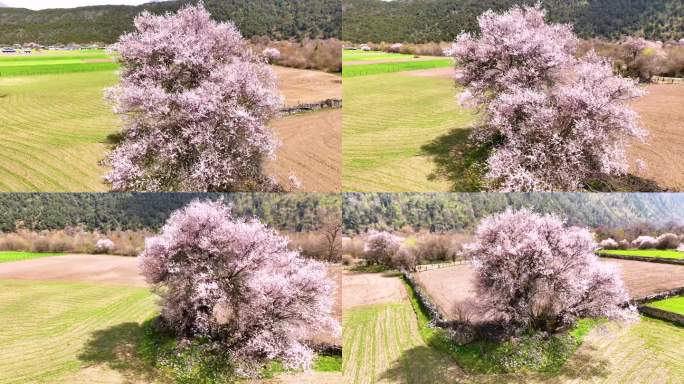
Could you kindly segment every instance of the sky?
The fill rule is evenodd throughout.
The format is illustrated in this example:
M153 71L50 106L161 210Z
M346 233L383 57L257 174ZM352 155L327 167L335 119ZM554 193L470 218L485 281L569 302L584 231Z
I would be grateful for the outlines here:
M34 10L50 8L69 8L83 6L113 4L137 5L150 2L152 0L0 0L1 3L9 7L16 7L33 9Z

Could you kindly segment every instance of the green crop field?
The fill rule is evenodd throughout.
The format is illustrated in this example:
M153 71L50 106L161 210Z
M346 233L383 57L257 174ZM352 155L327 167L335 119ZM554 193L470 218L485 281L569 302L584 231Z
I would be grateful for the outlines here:
M447 58L445 59L408 61L376 63L372 64L350 65L343 66L342 74L344 78L373 75L378 74L427 69L449 67L455 65L452 59Z
M141 323L156 314L158 310L153 296L148 289L75 283L6 281L0 281L0 321L3 325L0 335L0 383L67 383L91 382L96 377L100 383L109 382L106 378L129 368L123 356L131 352L125 349L141 337Z
M108 145L108 136L118 131L118 120L103 98L103 89L116 83L117 77L114 71L96 71L92 72L0 78L0 123L4 134L0 149L0 191L6 192L27 191L53 192L58 191L103 191L107 189L102 178L107 170L98 163L105 157Z
M5 252L0 252L0 263L18 261L47 257L63 255L58 253L48 253L26 252L21 252L7 251Z
M684 361L681 357L681 347L684 343L684 329L667 322L643 316L638 322L619 324L611 321L596 327L584 338L584 343L557 373L482 374L472 375L465 373L449 355L428 346L422 336L428 331L421 330L415 313L409 303L390 303L356 307L345 311L343 332L344 342L343 368L346 382L353 383L492 383L576 383L581 382L604 383L684 383Z
M364 61L387 60L404 60L413 58L415 56L408 54L390 53L379 51L346 50L343 50L342 54L342 58L343 62Z
M343 166L342 185L343 191L378 192L392 192L409 191L424 192L449 190L451 183L443 179L433 180L428 176L436 170L434 159L448 157L454 140L464 141L475 116L472 112L459 107L455 98L458 92L449 77L429 77L413 76L411 71L345 78L343 86L344 111L342 141Z
M684 252L680 252L675 250L663 250L650 249L646 250L602 250L599 252L600 254L611 255L632 256L649 257L657 258L676 259L684 259Z
M28 55L0 55L0 78L6 77L69 73L78 72L107 71L112 71L118 68L118 64L113 61L113 56L101 51L54 51L56 52L35 53Z
M373 383L377 382L398 383L443 383L448 374L447 369L450 364L449 357L426 346L419 333L415 315L409 303L390 303L358 307L345 311L343 327L343 371L347 383Z
M650 303L649 302L648 306L679 314L684 316L684 296L678 296Z

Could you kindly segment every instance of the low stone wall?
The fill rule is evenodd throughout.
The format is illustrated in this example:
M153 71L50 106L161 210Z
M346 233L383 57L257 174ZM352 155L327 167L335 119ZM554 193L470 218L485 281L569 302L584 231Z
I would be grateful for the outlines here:
M649 316L674 323L684 327L684 316L679 314L648 306L640 306L638 309L641 313Z
M320 102L314 103L310 103L302 104L292 107L280 109L281 114L286 116L300 113L311 112L320 110L325 109L337 109L342 107L342 99L327 99Z
M405 271L403 273L404 278L413 290L419 302L426 310L429 318L430 318L432 325L439 327L446 327L450 324L446 320L446 316L441 312L437 306L428 295L416 281L413 275Z
M684 287L680 287L674 289L643 297L631 300L630 304L638 306L648 303L665 299L676 296L684 295Z
M597 256L604 258L609 258L627 260L631 260L656 263L669 264L680 265L684 266L684 259L672 259L651 257L635 256L620 255L612 254L600 254Z

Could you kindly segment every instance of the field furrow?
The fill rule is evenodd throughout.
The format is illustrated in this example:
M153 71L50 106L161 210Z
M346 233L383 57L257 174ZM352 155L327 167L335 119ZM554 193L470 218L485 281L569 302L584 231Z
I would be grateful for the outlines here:
M141 322L153 316L158 310L153 296L146 288L140 288L76 283L0 280L0 320L4 325L0 332L0 383L26 383L65 382L63 378L69 376L69 382L75 382L83 367L113 364L117 362L117 352L113 350L115 345L124 345L139 336ZM26 311L26 303L37 303L30 311Z

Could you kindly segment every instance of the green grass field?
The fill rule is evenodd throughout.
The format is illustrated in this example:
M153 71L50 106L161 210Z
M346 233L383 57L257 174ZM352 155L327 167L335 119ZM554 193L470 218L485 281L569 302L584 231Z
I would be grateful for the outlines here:
M681 357L681 347L684 343L684 328L675 326L670 323L642 316L639 322L623 324L609 322L597 326L589 333L590 327L578 327L572 335L584 338L584 343L557 373L478 374L474 375L465 373L448 354L427 344L434 345L434 329L419 325L426 320L413 310L410 303L389 303L354 308L345 311L343 332L344 342L343 370L347 383L490 383L560 383L677 383L684 382L684 361Z
M401 60L410 59L414 56L409 54L391 53L376 51L348 50L347 50L342 50L342 62L364 61L387 60Z
M409 303L388 303L354 308L345 312L343 327L343 372L347 383L374 383L378 382L397 383L444 383L449 374L447 370L450 364L449 357L425 345L418 330L415 314Z
M417 192L448 191L452 183L445 179L433 179L429 177L437 168L434 159L449 157L453 141L464 141L475 118L474 112L459 107L455 98L458 92L448 77L427 77L413 76L410 71L384 74L344 78L343 97L345 104L345 111L343 121L342 148L343 162L342 187L344 191L377 192L390 192L413 191Z
M94 378L103 383L108 382L107 377L115 378L125 371L135 372L134 364L126 360L127 348L135 343L141 336L141 323L157 313L156 300L148 289L88 284L45 282L0 281L0 321L3 325L0 335L0 383L91 383ZM89 365L96 368L83 369Z
M0 192L18 192L39 191L44 192L73 191L85 192L108 190L102 179L107 170L98 163L105 157L108 145L108 136L118 131L118 120L103 98L103 89L116 83L117 77L114 71L98 71L94 72L0 78L0 125L3 129L3 140L0 144Z
M103 51L58 51L30 55L0 56L0 122L4 135L0 148L0 191L83 192L108 190L102 179L107 169L98 164L104 157L109 144L108 136L118 131L118 120L104 100L103 89L117 82L116 63L108 62L112 57Z
M369 64L343 66L342 75L345 78L371 75L406 71L427 69L449 67L455 65L452 59L446 59L392 62Z
M118 64L112 61L113 57L105 52L101 51L51 51L49 52L34 53L29 55L0 55L0 78L5 77L71 73L76 72L112 71L118 68Z
M602 250L598 253L609 255L635 256L659 258L672 259L684 259L684 252L680 252L675 250L663 250L650 249L646 250Z
M21 252L7 251L5 252L0 252L0 263L18 261L47 257L63 255L58 253L47 253L25 252Z
M684 296L678 296L650 303L649 302L648 306L679 314L684 316Z

